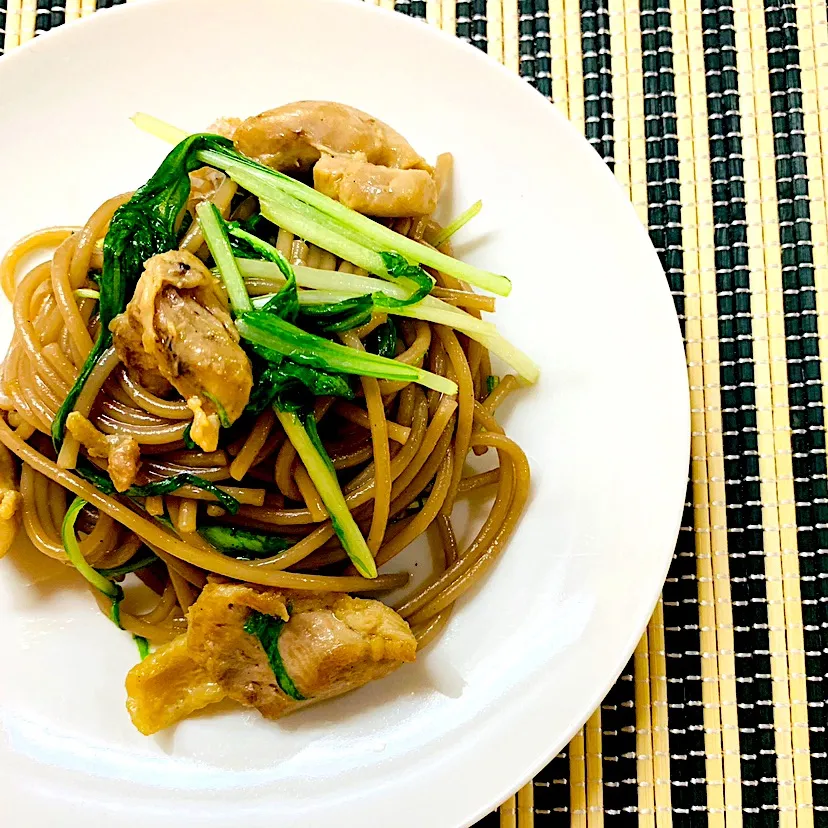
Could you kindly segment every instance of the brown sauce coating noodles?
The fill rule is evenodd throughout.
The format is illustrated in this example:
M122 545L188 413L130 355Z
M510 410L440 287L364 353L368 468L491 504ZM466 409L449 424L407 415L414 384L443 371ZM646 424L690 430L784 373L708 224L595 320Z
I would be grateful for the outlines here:
M84 449L68 434L58 457L49 438L50 425L98 335L92 268L100 266L100 245L114 212L128 194L105 201L82 228L51 228L29 236L14 247L0 264L0 285L13 302L15 330L2 370L0 441L22 461L21 487L24 529L37 550L50 557L68 563L60 536L63 517L75 494L90 503L78 524L80 549L87 561L100 569L122 566L143 548L154 551L158 559L137 574L157 595L156 605L144 615L122 609L122 627L155 643L168 642L186 628L185 615L212 573L256 584L316 590L379 592L405 584L406 572L367 580L356 574L340 546L316 489L272 411L243 419L239 428L224 431L216 452L189 451L182 440L192 414L182 399L162 399L139 385L111 350L93 372L75 407L104 433L132 436L141 447L144 478L155 479L185 471L227 487L242 504L237 516L226 515L211 495L191 487L138 501L102 493L72 471ZM518 382L508 376L490 393L486 392L490 361L485 348L448 328L416 320L401 320L397 360L446 375L458 383L459 392L453 399L411 384L361 378L361 392L352 403L320 398L316 410L320 434L339 474L345 499L378 564L386 564L426 531L439 549L437 572L399 607L423 647L446 625L453 603L488 570L514 529L529 495L529 467L523 451L504 434L493 413ZM238 560L211 546L197 531L206 521L280 533L293 544L285 551L262 560ZM494 501L473 542L460 548L450 518L456 500L475 491L494 489ZM294 263L359 274L358 268L281 230L276 245ZM474 295L459 281L436 273L437 294L477 316L492 307L490 298ZM398 219L394 228L426 243L436 233L433 221ZM363 339L385 320L384 314L340 337L346 346L363 350ZM21 260L33 250L54 247L51 259L15 279ZM476 474L465 469L468 454L488 452L497 455L496 468ZM226 214L236 189L228 184L219 194ZM201 247L201 235L194 231L185 240L191 251ZM109 599L92 589L104 613L111 611ZM167 513L171 522L168 526L153 517ZM250 213L249 197L237 208Z

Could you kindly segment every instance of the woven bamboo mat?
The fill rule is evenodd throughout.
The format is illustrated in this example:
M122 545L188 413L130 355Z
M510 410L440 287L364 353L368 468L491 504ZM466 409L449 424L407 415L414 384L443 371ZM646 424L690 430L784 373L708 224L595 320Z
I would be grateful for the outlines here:
M692 406L692 461L683 526L663 596L634 656L601 706L560 756L481 825L597 828L607 825L820 828L828 825L828 760L826 753L828 646L828 482L825 447L825 407L828 389L828 24L825 0L633 0L397 0L377 2L454 33L521 74L579 127L628 192L659 251L685 337ZM115 0L0 0L0 53L63 23L124 1Z

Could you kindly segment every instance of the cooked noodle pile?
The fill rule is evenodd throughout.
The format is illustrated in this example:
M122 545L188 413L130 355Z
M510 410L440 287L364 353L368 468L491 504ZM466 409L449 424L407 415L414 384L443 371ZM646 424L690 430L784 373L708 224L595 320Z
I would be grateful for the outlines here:
M153 393L125 366L111 343L95 365L73 408L104 435L133 438L141 453L135 488L186 472L215 485L240 504L233 515L212 489L185 485L170 493L144 496L114 493L78 471L80 463L106 477L107 462L67 432L58 452L53 445L52 426L99 334L98 304L103 242L115 211L131 197L128 193L106 201L81 228L49 228L20 241L0 264L0 282L14 309L14 334L2 370L0 440L20 461L18 514L32 544L44 555L69 564L62 529L67 511L77 496L86 502L73 527L84 562L117 583L131 571L157 596L149 612L132 612L129 598L118 608L121 627L159 647L187 630L187 613L213 574L252 585L310 591L382 594L407 583L408 573L394 570L393 558L428 531L436 563L433 576L394 609L408 622L420 649L433 639L449 618L454 602L482 577L507 544L528 498L530 474L525 454L496 421L496 409L519 384L515 375L493 378L488 349L452 327L396 316L396 362L421 367L457 383L457 395L442 394L418 384L361 376L354 379L354 399L316 396L312 413L346 502L378 566L389 565L374 580L361 576L347 557L317 488L271 406L221 429L216 450L204 451L187 438L194 411L180 395ZM292 265L353 274L365 271L279 227L270 240ZM266 556L229 554L211 543L210 527L229 527L281 537L284 548ZM429 268L436 283L431 295L478 318L494 308L494 299L472 291L468 284ZM486 517L470 544L460 547L451 520L456 501L475 492L493 495ZM208 196L225 220L246 219L257 208L255 199L222 174ZM430 217L385 219L397 233L451 255L450 242L441 242L442 228ZM355 351L365 350L391 317L376 310L368 322L330 337ZM180 236L180 248L211 262L197 222ZM265 276L245 279L251 298L279 289ZM488 453L496 457L496 467L483 473L469 470L467 458ZM54 250L50 259L21 274L21 262L42 248ZM92 587L103 612L112 615L112 599Z
M175 535L149 518L164 508L157 501L132 504L102 493L57 463L49 438L51 423L87 355L96 332L95 300L77 295L78 289L97 289L90 275L100 264L95 244L104 237L111 215L129 196L119 196L104 203L81 229L51 228L24 239L4 258L1 275L4 292L13 300L15 332L3 369L5 421L0 420L0 441L23 461L20 483L25 531L38 550L55 559L67 560L59 533L68 502L77 494L95 506L81 529L89 532L80 545L87 561L97 568L113 569L131 560L143 544L153 550L164 564L139 573L158 594L158 604L149 614L138 616L121 610L123 628L160 644L185 629L184 614L211 572L257 584L313 590L369 591L397 587L407 579L404 573L382 576L372 582L347 572L346 560L323 508L292 448L269 410L212 454L184 449L183 433L193 414L184 402L160 399L133 382L113 352L90 379L77 410L92 412L92 421L103 433L132 435L140 445L147 473L159 478L185 470L224 485L243 505L232 521L236 525L275 530L297 541L290 551L270 559L238 562L215 551L196 532L199 512L211 511L209 495L183 489L165 499L175 527ZM447 620L453 602L481 576L509 538L527 500L530 476L527 460L519 446L506 436L494 417L498 405L518 383L509 374L488 394L489 356L482 347L442 326L405 320L400 324L405 347L396 358L458 380L458 397L362 377L363 398L356 404L319 399L317 415L326 448L344 480L346 499L380 565L389 561L432 525L443 549L443 572L398 608L423 646ZM456 499L484 486L497 487L492 509L471 545L458 550L450 515ZM295 263L355 272L344 262L281 231L276 245ZM436 273L440 295L469 310L480 306L486 299ZM496 470L466 476L463 465L470 450L495 449L499 461ZM51 261L36 266L14 285L18 263L31 249L60 243ZM432 222L401 220L397 229L427 240L439 228ZM368 324L342 337L353 348L384 320L378 315Z

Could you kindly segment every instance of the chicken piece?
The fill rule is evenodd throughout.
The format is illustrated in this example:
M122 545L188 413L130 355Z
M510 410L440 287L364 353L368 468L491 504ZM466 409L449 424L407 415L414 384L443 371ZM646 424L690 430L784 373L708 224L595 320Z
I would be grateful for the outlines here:
M336 696L388 674L404 662L415 660L417 643L407 624L398 614L379 601L355 598L342 593L319 593L288 590L275 591L243 584L209 583L189 612L188 643L191 655L226 692L228 696L244 704L257 707L266 718L278 718L316 701ZM255 634L250 627L251 620L264 631ZM269 653L263 646L266 635Z
M283 106L244 120L223 119L213 127L232 139L241 153L277 170L294 174L306 173L313 168L316 188L353 209L366 214L381 217L405 217L433 212L438 196L433 170L402 136L386 124L354 108L342 104L320 101L304 101Z
M243 122L243 119L235 117L228 117L224 118L219 118L208 127L207 132L219 135L232 140L236 131Z
M20 527L20 516L22 497L18 489L16 471L12 454L5 446L0 445L0 559L8 552Z
M151 735L171 725L208 705L221 701L226 695L223 689L211 679L205 669L188 654L187 635L183 634L159 648L130 670L126 678L127 708L136 728L144 735Z
M134 483L140 464L140 447L133 437L125 435L107 435L98 430L88 419L76 411L69 413L66 423L66 427L72 436L85 447L91 457L106 459L108 472L113 484L118 492L124 492Z
M139 319L136 315L125 312L114 319L110 325L118 355L131 377L141 386L153 394L164 397L171 391L172 386L161 374L158 369L158 363L154 355L145 351L142 343L143 329Z
M378 217L404 217L428 215L436 208L438 193L433 175L421 169L400 169L372 164L360 156L329 156L325 155L317 162L313 169L314 185L316 189L350 208L363 214Z
M177 722L197 710L227 697L259 709L266 718L277 718L320 700L339 695L388 674L403 663L415 660L417 643L406 622L396 612L375 600L353 598L347 594L275 590L252 585L210 581L188 613L188 632L161 648L131 670L126 681L128 711L138 730L149 735Z
M402 169L420 169L431 173L431 168L400 134L386 124L355 108L338 103L323 101L303 101L282 106L249 118L236 125L228 118L221 123L241 153L275 169L286 172L307 172L323 155L360 154L370 163Z
M110 323L115 349L128 370L137 372L136 380L151 390L149 383L158 385L158 378L171 384L187 401L194 414L191 437L205 452L217 449L219 425L230 425L238 419L248 402L253 381L250 361L239 344L239 336L229 314L227 298L220 283L198 258L185 251L172 251L154 256L148 262L125 311Z
M211 200L227 177L223 172L210 167L202 167L190 173L189 175L191 186L186 208L195 218L197 206L207 200Z

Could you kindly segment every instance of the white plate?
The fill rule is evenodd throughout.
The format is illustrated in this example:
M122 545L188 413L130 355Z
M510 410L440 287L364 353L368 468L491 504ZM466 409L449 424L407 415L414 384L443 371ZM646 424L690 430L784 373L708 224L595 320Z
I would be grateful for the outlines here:
M178 828L187 817L201 826L380 826L437 828L470 824L509 795L556 753L599 703L630 655L656 602L676 538L688 464L688 400L682 347L672 301L655 253L619 187L593 150L537 92L477 51L420 23L367 6L317 0L159 0L108 11L44 37L0 61L0 249L38 226L82 222L103 199L144 182L166 150L131 126L128 116L141 109L190 129L205 127L218 114L248 114L294 99L323 98L351 103L388 121L426 155L452 150L457 162L453 210L482 197L486 209L463 234L464 257L514 278L513 295L499 302L498 320L506 334L537 358L544 372L540 384L521 393L507 414L507 429L527 448L534 474L532 502L503 558L481 588L461 602L446 634L413 665L346 697L273 724L237 707L195 718L153 739L133 731L124 709L123 677L136 658L133 643L100 615L71 573L19 551L0 565L0 675L0 822L17 827ZM11 316L4 306L2 331L8 337Z

